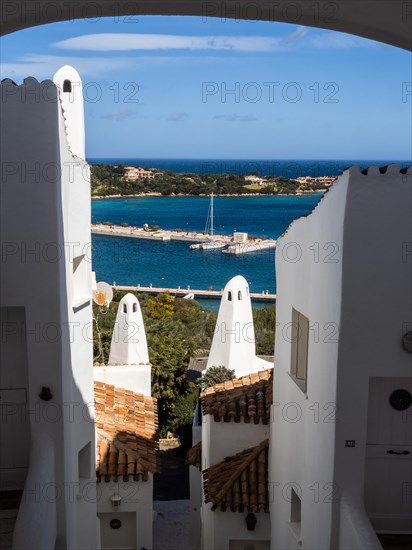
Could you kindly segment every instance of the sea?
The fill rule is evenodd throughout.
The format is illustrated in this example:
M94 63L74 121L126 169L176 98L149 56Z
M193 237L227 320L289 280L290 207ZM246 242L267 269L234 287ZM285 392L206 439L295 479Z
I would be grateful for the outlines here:
M249 283L251 292L276 293L275 249L240 255L222 254L221 250L191 251L188 243L149 241L130 238L93 235L93 267L98 281L105 281L111 284L179 288L221 290L234 275L243 275ZM310 214L322 198L321 192L299 196L268 196L214 197L215 232L219 234L231 234L235 231L247 232L252 236L274 238L279 237L295 219ZM179 196L175 197L138 197L92 200L92 223L110 222L116 224L126 223L137 226L156 225L163 229L189 231L204 231L210 203L210 197ZM257 170L262 175L271 175L270 171L277 165L275 174L290 178L301 176L337 175L350 165L357 164L364 168L373 165L383 166L394 161L332 161L306 161L215 160L195 159L88 159L89 163L121 164L190 173L205 173L207 165L212 173L230 172L239 174ZM218 307L218 302L203 300L202 305L212 309ZM398 161L401 166L408 166L408 162Z
M354 159L338 160L308 160L294 159L282 160L260 159L185 159L143 158L89 158L88 162L92 164L103 163L101 164L132 166L148 168L154 168L160 170L168 170L178 173L211 174L229 173L236 174L247 174L257 171L260 176L282 176L288 179L306 176L316 177L321 176L338 175L350 166L357 165L364 169L370 166L385 166L395 162L403 167L411 165L410 161L398 160L359 160Z

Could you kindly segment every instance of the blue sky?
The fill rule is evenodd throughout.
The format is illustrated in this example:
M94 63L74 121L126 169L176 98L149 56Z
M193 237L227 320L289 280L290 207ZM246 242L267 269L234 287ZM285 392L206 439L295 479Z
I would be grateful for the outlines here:
M280 23L175 17L140 17L74 21L33 28L1 38L1 78L9 77L18 82L30 75L40 79L51 78L56 70L64 64L74 65L82 77L85 95L87 157L313 159L343 159L410 160L412 148L412 86L411 53L388 46L341 33Z

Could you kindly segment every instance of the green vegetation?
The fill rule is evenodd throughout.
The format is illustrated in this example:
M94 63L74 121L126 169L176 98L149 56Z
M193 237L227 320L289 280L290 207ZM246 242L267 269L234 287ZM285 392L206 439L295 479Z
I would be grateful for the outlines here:
M286 179L282 176L268 177L264 178L266 183L262 185L251 184L245 180L244 175L228 174L196 174L176 173L169 171L155 171L155 177L151 179L139 179L135 181L129 181L124 178L124 167L96 164L91 166L91 184L92 196L132 195L150 193L156 193L164 196L175 195L210 195L213 191L214 195L233 195L254 194L258 193L263 195L284 194L294 194L301 191L315 191L322 188L321 184L300 183L292 179Z
M197 302L174 297L167 293L158 295L154 297L146 294L136 293L141 305L146 329L150 360L152 364L152 395L158 399L159 431L163 438L169 430L178 435L185 426L190 425L193 419L193 413L199 390L198 384L186 381L186 372L190 359L197 350L210 348L217 318L217 312L204 309ZM107 365L110 349L110 344L119 302L124 295L125 291L115 291L113 300L107 309L94 305L94 362ZM272 355L274 343L275 306L270 306L261 310L254 310L258 353ZM216 383L233 377L233 372L221 366L209 375Z
M207 388L219 383L222 383L231 380L235 377L235 371L230 369L222 365L218 366L213 366L208 369L201 377L197 382L201 390L203 391Z

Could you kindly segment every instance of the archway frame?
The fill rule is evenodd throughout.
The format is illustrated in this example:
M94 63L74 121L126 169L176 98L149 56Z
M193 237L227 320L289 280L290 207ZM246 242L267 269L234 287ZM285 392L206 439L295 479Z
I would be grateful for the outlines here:
M81 19L97 19L107 17L118 20L133 16L143 15L200 16L206 22L208 18L272 21L289 23L344 32L385 43L407 50L412 51L412 0L211 0L137 0L38 0L31 2L24 0L5 0L0 5L1 36L23 29L54 22Z

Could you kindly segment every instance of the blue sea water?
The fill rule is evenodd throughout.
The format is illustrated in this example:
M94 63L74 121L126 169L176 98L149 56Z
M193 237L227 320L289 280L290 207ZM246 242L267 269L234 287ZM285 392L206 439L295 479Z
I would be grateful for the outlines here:
M194 173L198 174L221 173L248 174L253 171L258 171L261 176L282 176L289 179L304 176L313 176L338 175L349 166L358 165L363 169L373 165L378 166L385 166L391 163L397 163L403 167L411 165L410 161L390 160L298 160L244 159L176 159L142 158L88 158L89 163L99 163L113 165L138 166L163 170L168 170L179 173Z
M190 251L188 244L176 242L150 242L134 239L99 236L93 238L93 267L99 280L128 285L146 285L200 289L221 289L231 277L240 274L247 279L253 292L276 292L275 249L237 256L223 254L219 251ZM371 165L384 166L395 161L403 167L411 165L408 161L338 160L259 160L155 159L117 158L94 159L89 158L90 163L118 164L149 167L177 172L204 173L229 173L244 174L256 170L262 175L281 175L287 178L303 176L337 175L350 165L357 164L363 169ZM302 196L218 197L214 200L216 233L232 234L234 230L245 231L252 235L276 238L283 233L294 219L309 214L320 201L321 193ZM92 201L92 219L94 223L109 221L116 225L125 222L131 225L159 225L162 229L204 230L210 200L206 197L139 197L98 200Z
M248 281L252 292L276 291L274 249L236 256L224 254L220 251L190 251L188 243L176 242L150 242L143 240L109 236L93 235L93 268L96 272L97 279L119 284L148 286L151 282L155 287L177 287L199 289L221 289L231 277L241 273ZM318 203L322 195L318 193L304 196L232 197L216 197L214 202L216 233L232 234L234 230L245 231L252 235L275 238L282 234L294 219L309 214ZM92 201L92 223L109 221L116 225L125 222L131 225L155 224L164 229L175 229L203 231L210 202L209 197L135 197L98 200Z

